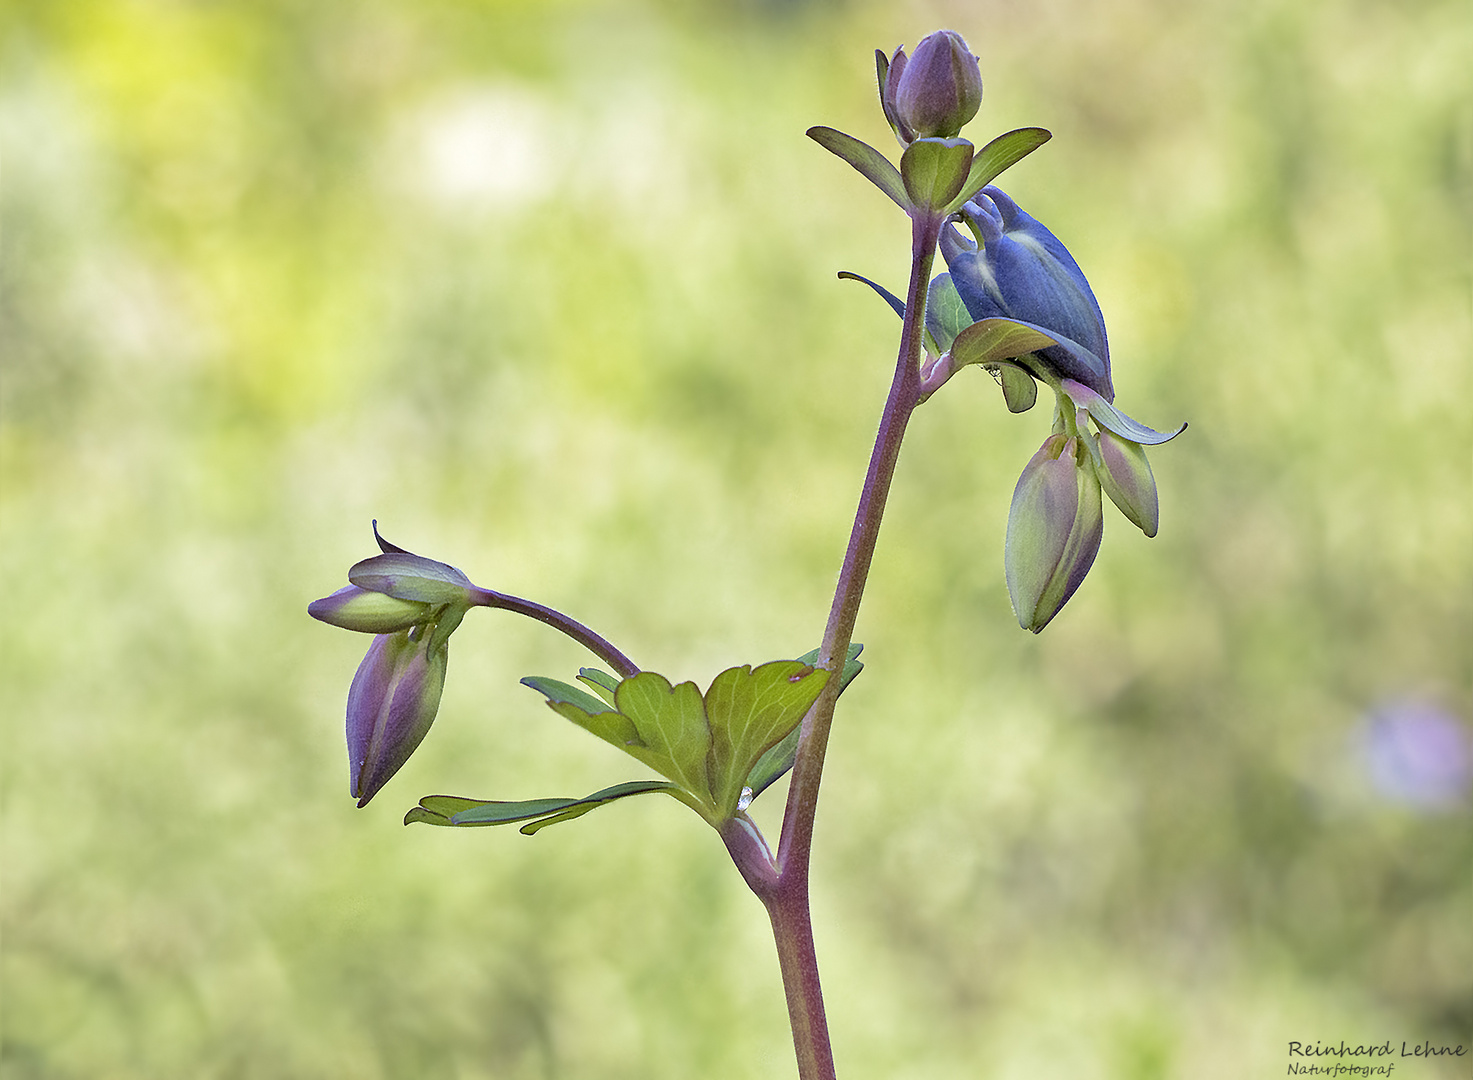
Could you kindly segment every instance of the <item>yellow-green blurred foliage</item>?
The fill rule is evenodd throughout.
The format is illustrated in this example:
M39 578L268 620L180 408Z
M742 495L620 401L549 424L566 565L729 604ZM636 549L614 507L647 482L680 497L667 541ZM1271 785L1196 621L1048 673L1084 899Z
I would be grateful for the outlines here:
M791 1043L765 919L706 826L670 800L633 800L537 836L399 826L419 795L577 796L643 771L550 713L520 675L568 677L587 656L535 623L478 611L455 636L442 714L422 750L365 812L349 799L342 701L367 639L310 622L303 609L371 550L370 518L394 541L583 618L649 668L703 683L724 666L798 654L817 643L891 365L898 321L842 268L903 285L909 232L896 208L802 132L829 123L894 152L873 94L872 53L952 25L980 52L987 92L973 137L1039 123L1056 139L1005 177L1007 190L1063 238L1090 275L1110 325L1120 405L1149 424L1193 426L1152 456L1163 497L1161 535L1148 542L1113 511L1090 579L1040 638L1017 629L1002 579L1002 537L1011 485L1047 429L1047 407L1012 417L984 375L964 374L915 416L858 629L869 665L839 712L818 827L814 907L840 1073L847 1078L1221 1078L1283 1075L1287 1040L1473 1040L1473 826L1466 784L1431 800L1380 775L1366 735L1373 716L1422 709L1467 735L1470 704L1470 232L1473 209L1473 19L1462 0L1058 0L985 2L570 0L13 0L1 10L4 642L3 1062L6 1078L766 1078L792 1075ZM1409 1080L1465 1075L1407 1062ZM756 807L770 826L782 788Z

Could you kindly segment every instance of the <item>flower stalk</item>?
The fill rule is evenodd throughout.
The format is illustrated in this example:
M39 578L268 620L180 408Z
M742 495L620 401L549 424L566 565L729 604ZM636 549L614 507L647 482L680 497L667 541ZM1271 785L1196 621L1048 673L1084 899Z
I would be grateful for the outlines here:
M835 1073L812 934L809 892L809 874L813 829L825 756L840 684L838 675L850 646L906 426L920 398L926 295L943 216L926 209L912 215L912 269L895 372L879 426L836 589L817 665L831 672L828 682L805 717L794 767L775 866L776 879L754 890L766 906L771 919L789 1010L801 1080L833 1080Z

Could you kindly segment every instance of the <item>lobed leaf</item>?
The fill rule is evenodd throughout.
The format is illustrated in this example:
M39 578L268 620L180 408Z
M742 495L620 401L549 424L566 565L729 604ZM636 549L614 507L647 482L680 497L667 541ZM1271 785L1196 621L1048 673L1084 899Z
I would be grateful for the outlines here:
M660 674L646 671L622 681L616 693L618 712L629 720L637 732L641 744L626 747L627 752L675 782L708 806L712 800L707 764L711 741L711 734L701 693L692 681L673 686Z
M779 742L767 750L756 762L747 776L746 787L751 790L753 799L793 767L801 734L801 723ZM864 665L856 659L865 647L861 644L855 643L850 645L841 674L839 691L841 695L849 684L862 670ZM821 649L814 649L798 658L798 663L813 664L818 660Z
M612 707L614 703L614 695L621 679L598 668L579 668L578 680L593 689L595 693Z
M521 683L543 694L552 710L622 750L632 753L632 748L643 745L640 734L630 719L599 699L571 685L546 677L530 676L522 679Z
M768 662L754 669L749 665L729 669L716 676L703 698L712 734L711 760L712 794L723 817L733 816L750 771L758 758L797 727L828 679L827 673L798 660Z

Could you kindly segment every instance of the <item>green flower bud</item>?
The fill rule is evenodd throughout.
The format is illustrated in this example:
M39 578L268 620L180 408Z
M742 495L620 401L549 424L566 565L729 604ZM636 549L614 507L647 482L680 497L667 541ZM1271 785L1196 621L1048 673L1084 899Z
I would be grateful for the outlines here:
M1091 447L1098 469L1099 481L1104 492L1124 515L1141 529L1146 537L1155 537L1159 522L1159 509L1157 489L1151 468L1142 445L1116 435L1107 429L1100 429L1096 444Z
M1005 574L1012 602L1021 626L1036 633L1046 626L1082 583L1098 552L1103 526L1101 487L1092 458L1079 446L1079 438L1051 435L1026 466L1015 489L1009 515L1005 547Z

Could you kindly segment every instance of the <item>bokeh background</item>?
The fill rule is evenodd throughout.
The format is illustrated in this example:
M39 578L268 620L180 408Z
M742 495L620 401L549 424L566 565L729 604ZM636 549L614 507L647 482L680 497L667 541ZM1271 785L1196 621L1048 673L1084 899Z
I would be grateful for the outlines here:
M845 1078L1247 1079L1285 1074L1288 1040L1473 1043L1470 383L1470 237L1473 221L1473 17L1460 0L1040 0L1036 2L553 0L39 0L0 7L0 352L3 575L3 1058L6 1078L771 1078L794 1072L766 919L706 826L672 801L635 799L541 834L400 826L403 811L428 792L511 798L582 794L644 771L548 712L521 675L568 677L588 657L541 626L479 612L456 634L442 714L421 751L364 812L348 798L342 701L366 639L308 621L304 609L373 549L368 525L489 585L568 609L650 668L703 683L725 666L799 654L817 643L890 369L898 322L841 268L903 285L909 232L896 208L802 133L824 122L894 151L873 95L873 54L949 24L980 53L987 94L972 137L1038 123L1056 139L1005 177L1009 192L1065 239L1090 276L1109 321L1120 405L1150 424L1192 427L1153 456L1163 501L1161 536L1148 542L1115 512L1089 581L1041 637L1016 628L1000 570L1008 495L1049 424L1045 409L1012 417L985 375L961 376L915 417L858 630L869 665L841 708L820 811L813 896L833 1034ZM1468 1068L1399 1060L1407 1080L1466 1077ZM774 823L782 786L755 808Z

